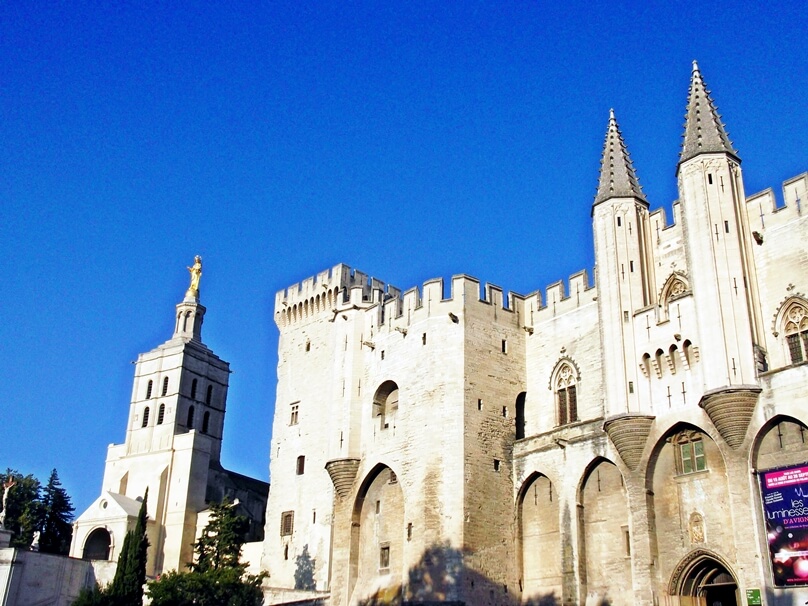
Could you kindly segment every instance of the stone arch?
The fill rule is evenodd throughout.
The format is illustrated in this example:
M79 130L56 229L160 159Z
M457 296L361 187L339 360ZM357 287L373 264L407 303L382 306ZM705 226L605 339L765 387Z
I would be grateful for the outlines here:
M646 474L646 484L649 506L648 510L652 553L659 563L662 579L677 574L674 566L693 550L710 549L717 552L730 553L734 545L732 518L725 515L717 504L724 502L729 491L725 459L712 433L699 426L684 422L676 422L666 429L662 428L649 456Z
M751 462L752 468L759 471L803 463L808 459L808 425L803 421L789 415L777 415L765 423L756 434L751 451Z
M393 380L385 380L377 389L373 397L372 416L380 419L379 429L383 430L394 426L399 406L399 387Z
M581 374L579 368L573 359L567 356L563 356L556 363L550 377L549 389L553 392L554 413L557 426L565 425L579 420L578 409L578 392L581 381Z
M775 316L775 320L773 333L776 338L782 333L783 338L781 340L785 365L808 361L808 301L802 296L796 295L788 298L781 304Z
M82 558L88 560L109 560L113 546L111 533L104 527L97 527L88 534L85 540L83 548Z
M673 271L666 280L658 296L660 316L659 320L663 321L667 320L669 313L669 306L670 302L690 292L690 285L685 273L681 271Z
M597 457L591 461L582 475L578 488L579 524L581 551L579 559L581 563L581 582L587 602L629 605L633 603L633 594L625 589L632 587L630 521L630 514L627 495L622 474L614 462L603 457Z
M697 548L684 555L672 571L668 585L668 594L682 598L691 598L693 603L699 603L712 604L716 602L720 603L724 606L735 606L742 603L739 598L736 578L729 563L717 553L711 550L703 548Z
M518 542L519 540L518 554L524 598L554 594L560 602L562 594L562 550L559 496L552 481L544 473L534 472L525 479L519 490L517 497Z
M349 577L348 588L351 596L350 603L356 603L360 600L401 584L404 572L404 546L407 530L405 526L403 491L394 471L384 463L377 463L365 477L358 490L352 513Z

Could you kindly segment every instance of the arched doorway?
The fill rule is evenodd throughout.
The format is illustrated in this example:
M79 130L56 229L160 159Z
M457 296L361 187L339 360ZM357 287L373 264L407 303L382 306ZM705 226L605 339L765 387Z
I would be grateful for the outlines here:
M741 602L738 597L738 589L736 580L726 564L713 554L703 550L698 550L686 556L676 569L671 580L670 589L671 595L678 596L680 605L707 606L738 606Z
M108 560L110 555L111 537L108 531L104 528L97 528L90 533L85 542L83 553L83 558L89 560Z
M404 525L404 496L395 472L384 464L378 464L368 474L359 489L353 510L350 564L349 593L353 596L350 603L356 603L361 600L380 600L401 595L405 538L412 532L412 527Z
M539 473L534 473L526 479L521 489L518 502L519 535L521 543L521 573L523 592L523 598L538 599L542 597L554 596L555 600L560 600L562 595L562 549L560 527L559 499L556 488L547 476Z

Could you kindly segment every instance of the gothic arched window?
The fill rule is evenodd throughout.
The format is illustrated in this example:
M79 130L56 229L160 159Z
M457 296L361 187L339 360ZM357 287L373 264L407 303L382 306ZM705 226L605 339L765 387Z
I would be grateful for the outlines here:
M160 404L158 411L157 425L161 425L163 423L165 414L165 404Z
M147 385L146 398L146 399L150 399L152 394L153 388L153 381L149 380Z
M166 396L168 391L169 379L168 377L165 377L163 381L162 390L161 396Z
M555 373L553 386L554 386L558 425L565 425L573 422L578 421L577 400L577 382L575 369L568 362L562 362Z
M808 310L802 303L794 302L784 314L784 332L790 356L791 363L794 364L808 360Z
M150 411L149 407L145 407L143 414L142 425L145 428L148 424Z

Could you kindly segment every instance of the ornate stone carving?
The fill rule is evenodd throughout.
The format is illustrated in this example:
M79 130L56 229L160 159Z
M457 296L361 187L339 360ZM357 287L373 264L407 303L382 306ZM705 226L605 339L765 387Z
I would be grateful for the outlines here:
M334 486L336 494L340 500L344 498L348 495L355 480L359 465L359 458L344 458L342 459L334 459L327 462L325 466Z
M641 414L623 414L606 420L603 427L626 465L633 471L638 467L651 427L655 417Z
M723 389L705 394L699 403L700 407L704 409L726 443L733 449L737 449L743 442L747 432L761 388L754 386L743 386Z

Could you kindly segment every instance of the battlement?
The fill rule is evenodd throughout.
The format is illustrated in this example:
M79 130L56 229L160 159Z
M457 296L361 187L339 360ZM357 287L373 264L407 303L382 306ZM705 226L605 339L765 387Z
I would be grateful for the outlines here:
M590 283L587 270L582 270L569 277L567 289L562 279L546 287L546 296L542 300L541 291L536 291L525 298L526 324L529 327L537 323L578 308L594 300L596 291L594 282Z
M522 311L525 296L509 291L506 296L502 288L496 285L487 283L483 287L477 278L465 275L452 276L450 292L446 297L443 278L437 278L426 281L421 288L415 286L403 293L398 288L371 277L344 264L340 264L278 292L275 298L275 318L279 326L284 326L322 314L328 315L347 309L369 309L378 307L381 314L380 322L405 317L411 321L419 310L428 309L432 303L460 302L467 305L476 302L506 311Z
M778 208L776 197L773 189L769 188L747 197L746 201L750 227L756 231L779 227L808 214L808 171L783 182L782 186L784 205Z

